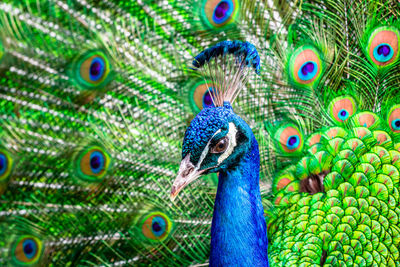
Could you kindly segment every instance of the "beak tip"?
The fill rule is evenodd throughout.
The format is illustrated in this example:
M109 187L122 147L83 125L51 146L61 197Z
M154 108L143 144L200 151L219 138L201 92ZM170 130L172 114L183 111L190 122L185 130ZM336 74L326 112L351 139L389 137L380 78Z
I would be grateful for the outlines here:
M178 193L177 188L178 187L173 186L171 190L170 197L171 201L174 201Z
M185 185L187 185L199 177L203 172L203 171L197 169L190 161L190 154L187 154L184 159L182 159L179 169L178 174L175 180L172 185L170 196L171 201L172 200L173 202L181 190L187 186Z

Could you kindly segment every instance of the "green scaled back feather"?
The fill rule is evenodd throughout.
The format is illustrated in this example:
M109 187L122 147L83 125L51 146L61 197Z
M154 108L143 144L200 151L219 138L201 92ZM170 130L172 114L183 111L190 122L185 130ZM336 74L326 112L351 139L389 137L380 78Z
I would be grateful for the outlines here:
M271 196L274 206L268 210L269 257L273 266L306 266L310 265L327 266L399 266L398 239L399 235L398 204L398 146L398 135L396 128L398 100L395 95L400 93L400 88L397 82L398 64L397 54L398 30L396 4L373 1L338 2L320 4L304 3L287 40L289 49L286 58L280 47L274 47L277 60L281 60L281 71L289 73L276 78L274 89L276 97L275 105L280 113L293 115L281 115L283 122L292 123L294 118L301 117L295 121L304 135L304 146L297 158L283 157L278 148ZM311 53L298 58L305 63L299 64L292 60L285 64L285 59L304 51L304 44L316 47L325 57L316 57ZM301 84L294 79L303 77L306 84L309 80L312 86ZM275 128L268 129L271 141L275 139ZM325 67L318 68L321 58ZM282 35L280 42L285 42L286 35ZM298 73L292 70L300 65ZM281 84L289 89L282 91Z

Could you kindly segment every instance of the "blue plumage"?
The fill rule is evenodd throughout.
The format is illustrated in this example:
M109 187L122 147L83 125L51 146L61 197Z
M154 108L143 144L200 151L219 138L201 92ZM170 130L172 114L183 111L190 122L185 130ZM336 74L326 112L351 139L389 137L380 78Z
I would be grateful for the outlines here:
M268 266L267 249L268 245L265 222L259 186L259 168L260 164L258 144L250 128L245 121L235 114L229 103L225 102L223 107L204 108L193 120L186 132L183 143L182 158L183 158L179 174L174 184L173 192L179 191L186 185L203 174L213 172L219 172L219 178L217 194L215 202L211 233L211 245L210 266Z
M267 230L261 198L259 182L259 176L260 162L258 144L250 128L245 121L235 114L230 104L239 92L246 79L248 72L243 70L248 67L253 67L258 75L260 68L260 60L256 48L248 42L234 41L224 41L199 53L193 62L194 67L200 68L214 58L221 57L221 61L216 60L213 64L207 65L211 73L216 73L213 80L218 81L212 96L217 105L203 109L192 121L185 134L182 150L182 159L178 175L173 184L171 194L173 198L188 184L207 173L219 173L218 189L215 202L211 232L211 243L210 266L268 266L268 251ZM223 68L219 64L226 64ZM233 53L234 57L228 56Z
M259 157L258 144L251 131L242 119L237 116L234 116L235 123L240 124L246 132L246 135L251 136L250 147L233 153L243 154L237 166L233 161L233 166L228 166L226 170L221 170L219 176L218 191L214 207L214 212L211 233L211 245L210 266L268 266L267 250L268 246L266 227L265 221L263 215L264 211L262 206L259 185Z
M191 160L196 161L200 158L201 152L201 147L204 147L207 143L207 142L216 131L224 126L225 122L232 116L232 112L231 108L227 107L218 107L214 108L204 108L196 117L191 123L189 127L187 128L184 139L185 141L182 148L182 159L191 151Z

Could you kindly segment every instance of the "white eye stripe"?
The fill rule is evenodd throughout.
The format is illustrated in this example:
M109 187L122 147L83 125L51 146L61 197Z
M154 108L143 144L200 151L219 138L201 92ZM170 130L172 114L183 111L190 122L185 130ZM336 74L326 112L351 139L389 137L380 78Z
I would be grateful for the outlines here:
M209 149L210 143L214 136L221 132L221 129L220 129L216 131L212 137L211 137L206 146L202 152L201 156L200 157L197 166L196 164L196 169L199 169L204 159L207 155L209 151Z
M237 144L236 139L237 129L234 123L230 122L232 123L229 123L229 130L226 136L228 140L228 147L225 151L218 159L218 163L215 167L219 166L223 161L231 155L233 151ZM195 169L199 169L203 161L209 152L211 140L212 140L214 136L215 136L222 131L221 130L220 128L219 130L215 132L213 136L211 137L206 146L202 152L198 162L195 168Z
M229 131L227 135L228 139L229 142L228 147L224 153L218 158L218 165L220 165L224 160L230 156L237 144L236 139L237 129L234 123L229 123Z

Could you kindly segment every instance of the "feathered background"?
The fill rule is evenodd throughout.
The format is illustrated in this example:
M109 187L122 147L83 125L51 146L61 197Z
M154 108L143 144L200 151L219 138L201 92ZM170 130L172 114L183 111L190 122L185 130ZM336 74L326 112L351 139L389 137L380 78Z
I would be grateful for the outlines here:
M173 203L169 197L172 183L179 167L182 140L187 126L197 113L210 103L208 93L214 81L205 80L190 67L194 56L211 45L224 40L250 41L258 50L262 63L260 76L251 75L236 103L235 110L251 126L260 146L261 166L261 188L269 227L270 257L277 261L286 255L290 241L301 248L299 239L283 239L299 233L288 233L284 225L295 228L294 221L304 232L314 221L311 216L304 217L301 207L287 207L292 199L319 188L303 189L301 182L311 173L317 175L335 170L334 163L351 156L342 154L329 139L340 136L344 142L358 136L350 134L359 126L368 126L372 139L362 140L372 151L377 139L390 142L386 147L395 174L389 175L391 183L379 180L383 188L365 187L380 204L377 217L370 217L386 229L367 236L360 252L356 243L342 241L341 248L310 248L314 251L337 251L333 265L350 261L362 266L399 264L400 226L393 216L399 217L398 198L400 161L393 160L400 148L400 139L396 121L400 116L400 75L399 56L400 6L398 1L337 0L333 1L147 0L124 1L104 0L4 0L0 7L0 266L171 266L208 265L211 220L218 176L210 175L185 189ZM298 147L286 147L287 132L298 137ZM343 200L349 187L341 188L333 181L341 202L353 205ZM328 140L317 148L311 138L319 133ZM382 168L384 162L374 165L377 173L391 173ZM343 230L350 237L362 223L359 219L351 231ZM312 58L313 62L303 74L298 67L308 63ZM310 253L299 252L298 257L315 260ZM326 151L334 153L329 162L322 161ZM307 202L317 203L319 198L308 195ZM346 166L339 170L353 172L355 167ZM361 162L362 155L356 153L354 162ZM305 157L309 152L316 155L313 159ZM382 199L379 194L382 190L388 192ZM355 193L354 198L359 202L362 197ZM348 113L337 117L342 109ZM354 247L352 254L346 246ZM362 211L361 203L356 210Z

